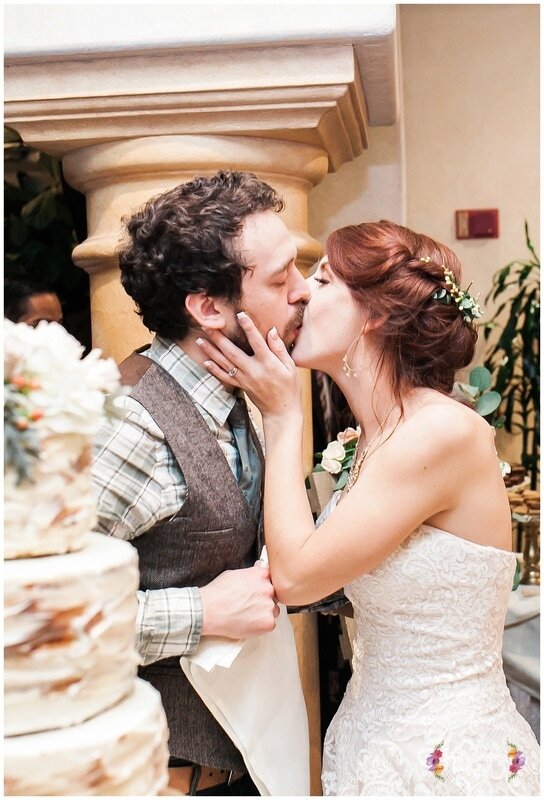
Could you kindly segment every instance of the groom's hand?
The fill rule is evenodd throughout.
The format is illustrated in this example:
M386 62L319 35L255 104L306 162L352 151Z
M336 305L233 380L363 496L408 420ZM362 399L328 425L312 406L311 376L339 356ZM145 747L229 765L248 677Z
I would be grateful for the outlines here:
M202 636L222 636L234 639L242 639L272 631L276 623L276 618L279 614L279 608L275 600L274 588L271 582L269 568L258 565L245 569L225 571L208 584L200 589L203 612Z

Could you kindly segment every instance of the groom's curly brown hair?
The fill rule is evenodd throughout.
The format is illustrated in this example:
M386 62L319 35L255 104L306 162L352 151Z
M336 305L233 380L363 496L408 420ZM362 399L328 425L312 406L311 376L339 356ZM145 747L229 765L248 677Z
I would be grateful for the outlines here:
M280 212L284 204L275 190L251 173L238 171L221 171L212 176L195 178L151 199L129 219L124 221L128 238L119 253L121 282L126 292L136 302L138 312L148 329L168 338L182 339L188 334L190 318L185 308L185 297L191 293L201 292L235 303L240 299L243 274L246 268L232 241L240 234L243 222L249 215L271 209Z

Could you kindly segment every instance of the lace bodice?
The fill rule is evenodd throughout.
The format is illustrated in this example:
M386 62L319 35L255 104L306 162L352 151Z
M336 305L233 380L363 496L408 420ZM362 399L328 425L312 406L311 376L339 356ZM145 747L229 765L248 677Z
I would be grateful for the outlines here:
M515 570L515 556L509 552L476 544L431 526L422 525L377 568L346 586L344 591L353 604L356 628L353 650L353 674L341 706L328 731L325 743L323 781L325 794L360 795L493 795L538 793L538 747L528 724L517 714L503 675L501 653L503 625Z

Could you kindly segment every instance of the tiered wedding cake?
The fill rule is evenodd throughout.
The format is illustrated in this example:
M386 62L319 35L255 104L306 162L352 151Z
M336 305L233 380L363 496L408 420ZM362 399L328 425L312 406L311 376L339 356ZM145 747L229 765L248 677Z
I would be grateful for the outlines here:
M136 552L130 544L90 532L96 515L91 497L89 465L91 440L103 415L105 394L118 386L118 372L113 361L100 359L98 350L81 359L83 348L58 324L41 322L36 329L5 321L5 550L4 579L5 795L156 795L167 785L167 726L159 695L147 682L136 679L137 658L134 643L138 573Z

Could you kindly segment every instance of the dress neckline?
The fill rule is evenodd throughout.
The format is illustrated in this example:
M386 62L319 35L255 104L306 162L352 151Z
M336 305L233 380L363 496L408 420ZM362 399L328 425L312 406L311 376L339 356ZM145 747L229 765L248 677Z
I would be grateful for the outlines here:
M489 545L483 545L472 541L432 525L424 523L419 526L420 529L428 529L439 532L460 542L479 549L489 551L493 551L500 554L504 554L506 556L515 558L515 554L513 551L509 551Z

